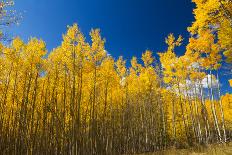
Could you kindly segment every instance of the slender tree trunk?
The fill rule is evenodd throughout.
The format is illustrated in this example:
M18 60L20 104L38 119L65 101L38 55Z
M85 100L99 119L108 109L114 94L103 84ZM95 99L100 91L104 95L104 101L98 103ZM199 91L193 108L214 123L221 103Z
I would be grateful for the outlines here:
M219 103L220 111L221 115L222 127L224 138L224 142L227 142L227 138L225 126L224 116L224 112L221 98L220 84L218 83L220 82L218 72L217 70L217 80L218 78L217 85L218 89Z

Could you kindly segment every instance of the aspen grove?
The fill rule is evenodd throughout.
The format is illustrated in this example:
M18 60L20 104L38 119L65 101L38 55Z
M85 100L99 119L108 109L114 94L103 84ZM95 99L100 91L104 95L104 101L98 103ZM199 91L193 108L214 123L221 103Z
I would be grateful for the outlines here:
M168 35L165 41L167 45L166 51L158 52L158 57L154 57L153 51L147 50L139 58L133 57L130 61L126 61L122 56L116 59L111 56L105 49L105 40L101 35L99 29L92 29L89 33L91 40L87 41L77 24L68 27L67 31L63 36L63 40L59 46L48 52L44 41L33 37L27 43L18 37L14 38L10 45L0 44L0 152L5 154L132 154L162 150L170 147L183 148L199 145L205 145L215 143L225 143L230 141L232 137L232 94L222 94L220 83L222 68L226 66L231 66L232 60L232 0L193 0L197 7L192 11L196 19L188 29L191 34L183 56L176 56L178 47L182 45L183 40L182 36L176 37L172 34ZM232 79L228 83L232 86Z

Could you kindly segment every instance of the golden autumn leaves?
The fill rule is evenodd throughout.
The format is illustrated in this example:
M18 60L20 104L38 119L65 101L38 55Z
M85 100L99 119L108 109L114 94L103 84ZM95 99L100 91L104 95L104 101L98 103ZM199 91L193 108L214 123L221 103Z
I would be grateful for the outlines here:
M32 37L27 44L19 38L15 38L10 46L0 45L0 148L0 152L11 154L33 154L37 153L44 154L56 153L61 154L126 154L156 151L173 146L178 147L187 147L202 144L219 143L227 142L230 137L228 133L232 131L231 106L232 99L230 94L221 95L218 70L222 67L223 55L227 57L227 63L231 62L231 31L229 13L231 13L231 3L227 0L194 0L196 7L194 13L196 20L189 29L191 36L186 47L186 52L181 56L177 56L177 47L181 46L183 39L180 35L177 39L172 33L166 38L167 50L158 54L159 58L155 59L150 50L146 50L141 56L141 60L133 56L129 66L121 55L116 61L105 49L105 40L101 37L99 29L92 29L89 34L92 41L87 41L77 25L69 26L61 44L48 53L44 41Z
M202 33L201 31L209 30L210 29L214 32L216 32L217 36L218 42L221 48L224 49L224 54L227 58L227 62L231 62L232 52L232 31L231 27L232 23L232 4L230 0L194 0L192 1L196 4L196 8L193 11L194 17L195 15L195 20L192 25L192 26L187 29L192 33L190 34L197 34Z

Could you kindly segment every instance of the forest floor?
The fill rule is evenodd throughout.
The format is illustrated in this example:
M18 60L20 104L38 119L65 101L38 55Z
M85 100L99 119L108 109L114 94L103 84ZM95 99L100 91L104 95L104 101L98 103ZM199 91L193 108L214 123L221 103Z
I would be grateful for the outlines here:
M196 148L186 149L170 149L163 151L158 151L154 153L140 154L141 155L232 155L232 143L228 143L230 144L218 145L212 145L205 147Z

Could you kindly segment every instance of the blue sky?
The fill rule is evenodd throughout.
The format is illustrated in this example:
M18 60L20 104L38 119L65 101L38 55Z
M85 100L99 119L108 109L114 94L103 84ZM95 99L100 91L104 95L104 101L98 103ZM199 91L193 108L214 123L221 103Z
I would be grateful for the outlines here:
M26 41L31 37L35 37L43 39L46 43L49 51L53 48L57 47L62 42L62 36L66 31L67 26L77 22L81 30L88 39L88 34L91 28L100 28L103 36L106 40L106 49L112 56L116 58L121 55L129 61L132 56L140 57L143 51L147 49L151 50L155 53L166 50L166 46L164 42L165 37L170 33L174 33L176 36L181 35L185 38L185 44L187 43L189 35L187 32L187 28L194 19L192 13L194 5L190 0L15 0L15 9L18 11L23 13L23 19L20 25L11 29L13 34L22 38ZM222 82L224 90L225 92L228 88L227 79L223 77ZM177 49L177 54L180 55L184 53L184 47Z
M122 55L129 59L133 55L140 56L143 51L149 48L155 52L164 50L165 46L164 39L168 34L172 32L177 35L182 34L186 39L188 36L186 29L191 23L193 21L192 10L193 5L190 0L167 0L163 1L147 0L19 0L15 2L16 4L16 10L23 12L23 19L18 27L14 28L14 33L20 36L25 40L31 36L35 36L41 38L46 41L48 49L51 49L56 46L59 45L62 39L62 35L66 30L66 26L77 22L83 32L87 36L91 28L100 28L102 32L102 36L107 39L106 48L112 55L116 57Z

